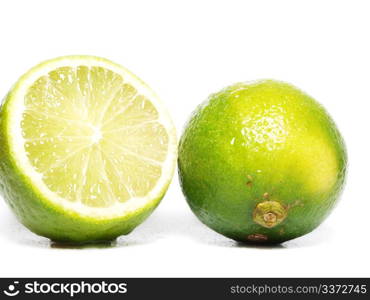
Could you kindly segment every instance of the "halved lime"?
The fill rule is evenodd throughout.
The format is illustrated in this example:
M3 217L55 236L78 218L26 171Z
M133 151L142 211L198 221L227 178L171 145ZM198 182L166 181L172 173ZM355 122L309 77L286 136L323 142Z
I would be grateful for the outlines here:
M85 242L108 240L129 232L144 220L160 201L166 191L173 174L176 158L176 140L175 129L164 107L150 88L126 69L108 60L90 56L68 56L47 61L35 67L23 75L7 96L1 110L0 145L2 153L0 179L5 198L23 224L36 233L58 241Z

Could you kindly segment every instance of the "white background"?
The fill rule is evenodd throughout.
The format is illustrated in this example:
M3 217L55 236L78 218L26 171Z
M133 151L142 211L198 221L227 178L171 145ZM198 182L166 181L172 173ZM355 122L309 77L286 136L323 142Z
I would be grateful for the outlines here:
M304 237L273 247L256 247L240 245L208 229L193 216L182 195L176 175L164 200L152 216L129 236L120 238L115 247L74 249L52 248L48 240L32 234L17 222L4 202L0 200L0 276L253 276L370 276L369 242L370 210L370 138L369 134L370 120L370 1L296 1L273 0L239 1L108 1L68 1L26 1L8 0L0 2L0 92L3 96L21 74L42 60L68 54L91 54L108 58L127 67L149 84L160 96L168 107L180 135L184 123L193 109L210 94L232 83L263 78L272 78L290 82L301 88L323 103L337 123L347 143L350 164L346 189L339 204L331 216L314 232Z

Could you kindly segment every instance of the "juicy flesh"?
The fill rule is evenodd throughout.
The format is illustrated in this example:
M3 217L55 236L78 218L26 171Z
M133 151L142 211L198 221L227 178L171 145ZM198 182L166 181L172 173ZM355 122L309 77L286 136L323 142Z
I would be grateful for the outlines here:
M77 202L90 207L108 207L117 202L124 202L134 197L144 197L152 190L161 175L161 165L166 158L168 146L168 135L163 125L158 122L158 112L151 102L141 94L120 75L101 67L92 67L80 66L59 68L38 79L28 90L24 100L25 108L21 125L25 142L24 147L29 160L34 169L41 174L43 181L49 189L68 201Z

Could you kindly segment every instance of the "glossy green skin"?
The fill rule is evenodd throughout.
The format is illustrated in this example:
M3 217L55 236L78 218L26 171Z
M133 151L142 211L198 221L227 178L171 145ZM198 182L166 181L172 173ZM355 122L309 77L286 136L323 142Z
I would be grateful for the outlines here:
M180 140L179 151L179 174L183 192L192 210L202 222L217 232L237 241L248 242L255 242L251 235L264 236L258 241L268 243L280 243L304 235L318 226L331 211L342 190L346 171L346 152L343 140L333 121L321 105L299 90L288 84L271 80L236 84L210 96L208 100L199 106L191 117ZM288 215L281 223L271 228L266 228L253 221L253 211L257 204L267 200L277 201L288 208ZM319 161L326 158L327 163Z

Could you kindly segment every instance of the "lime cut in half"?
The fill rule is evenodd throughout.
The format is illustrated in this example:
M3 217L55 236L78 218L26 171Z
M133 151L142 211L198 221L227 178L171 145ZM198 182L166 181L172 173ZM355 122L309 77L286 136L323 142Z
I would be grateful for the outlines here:
M111 239L129 232L144 220L157 205L165 193L173 174L176 158L176 138L175 129L165 108L151 89L128 70L108 60L90 56L67 56L45 62L33 68L20 79L7 96L1 110L0 146L4 156L1 162L1 184L4 196L23 224L35 232L58 241L85 242Z

